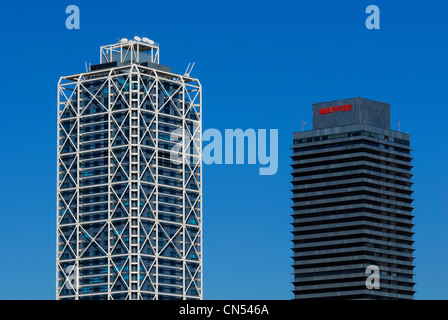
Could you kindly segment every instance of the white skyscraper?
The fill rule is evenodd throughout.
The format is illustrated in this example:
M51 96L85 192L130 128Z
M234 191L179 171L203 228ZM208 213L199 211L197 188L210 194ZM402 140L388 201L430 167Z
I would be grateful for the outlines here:
M100 64L91 66L89 71L60 78L58 89L58 182L56 299L202 299L202 245L201 84L188 74L182 75L172 73L170 68L159 64L159 45L146 38L123 39L118 43L102 47ZM179 161L173 161L173 150L180 151Z

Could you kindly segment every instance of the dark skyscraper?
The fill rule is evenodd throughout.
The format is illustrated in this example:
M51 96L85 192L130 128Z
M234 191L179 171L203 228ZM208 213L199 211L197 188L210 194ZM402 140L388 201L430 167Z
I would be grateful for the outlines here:
M294 291L295 299L412 299L414 294L413 266L412 198L410 134L390 130L390 104L359 98L342 100L313 104L313 130L293 133L292 179L293 205L293 229ZM374 266L375 274L370 273L369 266ZM372 275L376 278L374 282L370 282Z

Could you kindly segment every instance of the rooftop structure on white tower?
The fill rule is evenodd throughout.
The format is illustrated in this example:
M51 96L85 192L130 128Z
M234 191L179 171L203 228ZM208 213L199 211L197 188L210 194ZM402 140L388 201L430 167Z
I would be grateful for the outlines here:
M116 62L120 64L129 63L139 63L146 62L159 64L159 44L145 37L141 38L135 35L134 40L128 40L127 38L123 38L117 43L101 47L100 64L107 63Z

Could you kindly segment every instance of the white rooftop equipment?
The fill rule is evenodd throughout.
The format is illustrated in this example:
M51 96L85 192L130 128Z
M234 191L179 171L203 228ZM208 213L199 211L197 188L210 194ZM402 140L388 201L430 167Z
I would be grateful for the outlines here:
M145 37L141 39L143 40L142 41L151 45L155 44L154 43L154 41L149 39L150 38Z

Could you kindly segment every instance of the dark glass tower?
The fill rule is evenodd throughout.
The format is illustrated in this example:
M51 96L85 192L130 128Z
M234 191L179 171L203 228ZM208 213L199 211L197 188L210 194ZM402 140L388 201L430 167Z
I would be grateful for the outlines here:
M295 299L412 299L414 294L413 266L412 195L410 141L409 134L390 130L390 104L359 98L342 100L313 104L313 130L293 133L292 179L293 205L293 229L294 291ZM372 274L366 268L373 265L378 269L374 274L377 278L375 282L370 282ZM377 289L367 285L376 283Z

